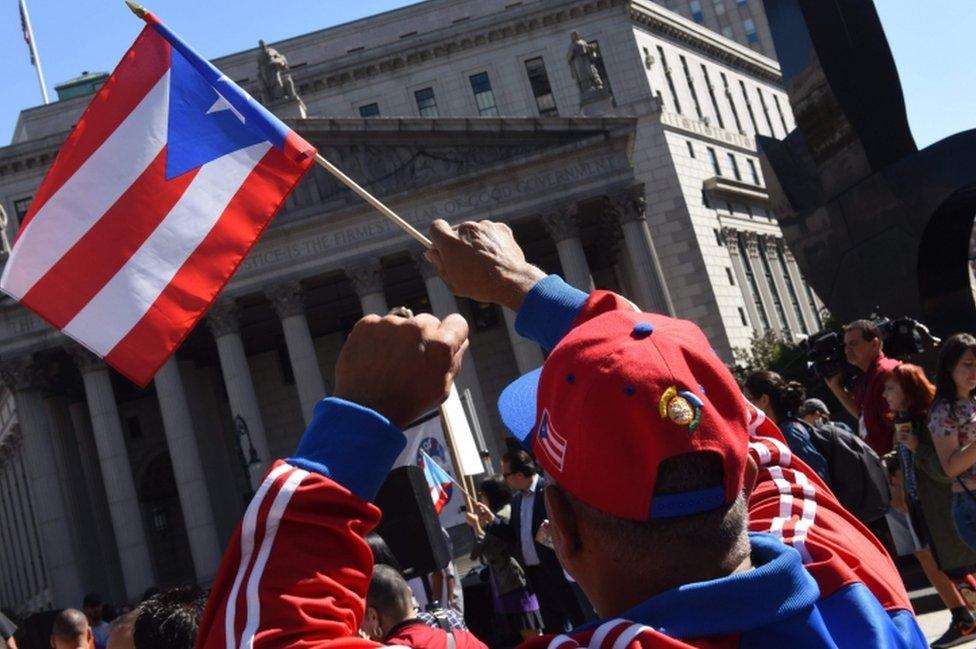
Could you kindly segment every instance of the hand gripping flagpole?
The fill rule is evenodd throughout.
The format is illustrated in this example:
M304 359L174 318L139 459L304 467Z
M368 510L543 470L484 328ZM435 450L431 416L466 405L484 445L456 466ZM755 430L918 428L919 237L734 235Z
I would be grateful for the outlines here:
M345 185L352 190L394 224L401 228L409 235L428 249L432 247L431 241L401 217L394 212L317 152L315 158L316 163L325 169ZM148 10L131 0L124 0L134 15L144 20Z

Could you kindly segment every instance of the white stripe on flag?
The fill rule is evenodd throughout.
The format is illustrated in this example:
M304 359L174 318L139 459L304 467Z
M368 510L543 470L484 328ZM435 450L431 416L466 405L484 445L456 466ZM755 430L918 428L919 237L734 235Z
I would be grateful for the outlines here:
M249 649L253 647L254 637L260 625L260 608L259 587L278 529L283 514L294 493L301 483L309 475L308 471L296 469L285 481L274 500L266 520L264 537L246 588L247 613L246 622L240 645L240 649Z
M204 165L179 200L156 229L117 273L81 311L65 326L64 331L100 356L107 355L140 320L170 282L176 273L215 225L226 207L254 168L271 146L268 142L261 142L219 158Z
M7 262L0 287L19 300L72 248L139 177L157 156L166 143L170 73L166 72L136 107L60 188L56 191L27 224Z

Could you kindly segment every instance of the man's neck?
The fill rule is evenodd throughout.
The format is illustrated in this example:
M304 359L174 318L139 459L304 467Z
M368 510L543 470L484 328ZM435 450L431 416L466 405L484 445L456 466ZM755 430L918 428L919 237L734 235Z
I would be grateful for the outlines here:
M600 615L607 619L618 616L646 601L661 594L683 585L714 580L753 569L750 555L746 554L745 558L737 560L731 556L720 562L702 561L669 565L664 563L656 565L653 573L638 573L633 566L624 566L616 561L599 582L607 585L607 593L597 594L596 600L601 602Z

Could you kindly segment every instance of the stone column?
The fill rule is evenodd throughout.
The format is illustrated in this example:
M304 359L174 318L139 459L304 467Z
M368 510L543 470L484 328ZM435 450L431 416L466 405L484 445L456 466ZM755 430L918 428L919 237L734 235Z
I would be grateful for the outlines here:
M311 421L314 408L317 402L325 396L326 390L305 313L305 307L299 282L294 281L272 287L266 291L267 297L271 300L280 319L302 411L306 425Z
M192 557L197 581L204 584L213 582L221 557L221 549L218 539L212 507L185 391L176 358L172 356L155 375L154 380L166 437Z
M41 390L42 381L38 369L29 358L20 358L9 362L3 367L3 378L14 394L16 411L21 429L27 474L26 481L38 530L37 550L43 549L44 561L41 565L41 574L46 573L51 587L53 600L59 606L76 606L85 594L75 546L71 537L69 521L61 483L62 477L57 470L53 436L44 409Z
M605 207L615 215L623 232L624 241L632 266L632 275L637 291L634 301L645 311L674 316L674 308L664 280L663 273L654 246L645 216L645 201L642 187L635 187L609 197Z
M108 368L102 360L79 346L73 346L70 350L82 374L88 408L109 506L126 592L129 598L136 598L155 582L142 516L118 410Z
M740 253L738 232L730 228L724 228L721 232L724 244L730 256L734 275L744 300L747 314L754 330L759 332L763 331L762 320L757 312L755 298L745 270L744 263Z
M47 546L43 543L38 530L38 520L34 512L34 507L28 485L29 478L24 461L24 449L22 436L19 432L12 438L13 446L12 471L9 476L12 483L8 486L17 504L16 508L21 516L22 531L20 538L25 565L26 582L28 589L25 596L29 597L31 602L51 601L52 597L48 574L45 567L44 553ZM78 578L82 578L79 571Z
M797 292L801 311L807 332L812 333L816 332L819 328L819 324L811 306L810 301L805 290L805 282L789 247L783 242L781 242L784 261L786 262L787 271Z
M544 362L545 358L539 346L530 340L519 335L515 328L515 322L516 316L515 312L503 307L502 310L517 366L520 375L531 371L541 366Z
M389 310L384 292L381 271L381 265L379 261L374 261L349 268L346 272L353 284L355 290L360 299L363 315L369 315L373 314L383 316L387 314Z
M775 331L782 332L785 324L781 319L776 307L771 288L767 279L760 255L764 253L760 248L758 235L751 232L742 234L752 273L759 290L761 301L770 323L771 328Z
M779 295L788 328L794 337L798 334L802 334L805 331L797 313L793 307L791 295L778 256L778 239L770 236L765 236L760 239L761 254L765 254L773 277L775 288ZM796 302L800 302L798 295Z
M84 476L86 488L85 492L93 512L91 531L99 549L99 568L105 575L109 588L108 593L101 593L105 597L111 596L114 601L123 601L126 597L123 575L119 561L109 507L90 418L87 411L87 406L82 400L69 404L69 413L78 443L79 459Z
M224 299L217 302L211 307L207 317L207 323L216 341L221 368L230 406L232 417L240 416L247 425L250 441L256 451L259 462L249 468L249 477L252 488L257 489L263 479L265 471L272 460L269 446L253 382L241 336L237 307L233 300Z
M441 319L452 313L459 313L458 305L454 295L437 275L432 265L421 258L419 254L414 254L414 260L424 280L433 315ZM462 366L455 382L459 393L469 388L479 424L490 433L488 413L472 351L470 347L463 358ZM488 450L496 457L500 457L494 434L488 434L485 441L489 446Z
M15 499L10 477L15 452L12 440L8 437L0 447L0 522L0 565L4 571L0 578L4 585L5 603L12 606L25 597L27 590L27 561L23 553L23 543L20 537L24 531L17 500Z
M569 284L587 293L593 291L594 285L580 237L577 216L578 209L576 205L572 205L563 210L555 210L542 215L546 227L556 246L564 278Z

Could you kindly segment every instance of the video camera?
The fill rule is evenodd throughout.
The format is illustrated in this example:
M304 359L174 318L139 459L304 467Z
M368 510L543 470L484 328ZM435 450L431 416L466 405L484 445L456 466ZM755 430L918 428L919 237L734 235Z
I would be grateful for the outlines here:
M905 317L893 320L875 315L867 319L874 323L880 331L884 350L887 356L900 359L913 354L922 353L934 349L941 340L932 335L926 326L911 318ZM810 336L802 343L807 355L807 373L812 378L830 378L845 371L847 364L844 352L843 332L835 330L823 330Z

